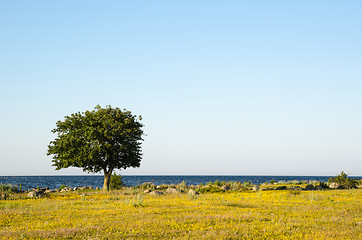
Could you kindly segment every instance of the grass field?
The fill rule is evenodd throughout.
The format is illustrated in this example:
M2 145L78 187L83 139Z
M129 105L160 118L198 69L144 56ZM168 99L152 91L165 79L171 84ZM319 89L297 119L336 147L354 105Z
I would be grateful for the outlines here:
M126 194L121 191L116 191L105 193L95 191L91 192L78 192L56 193L44 198L34 199L17 199L0 201L0 239L7 239L112 239L362 239L362 190L348 190L304 191L249 191L218 193L209 193L196 196L181 193L156 196L140 193Z

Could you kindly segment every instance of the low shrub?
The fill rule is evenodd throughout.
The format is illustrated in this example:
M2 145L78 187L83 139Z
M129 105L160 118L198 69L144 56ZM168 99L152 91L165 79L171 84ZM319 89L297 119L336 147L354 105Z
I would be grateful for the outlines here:
M241 182L232 181L228 183L228 185L230 188L230 190L235 191L239 190L239 188L240 190L242 186Z
M327 189L328 188L328 184L324 182L319 182L319 185L317 185L324 189Z
M218 181L220 180L215 180L213 184L213 185L221 187L219 186L222 186L222 182Z
M207 182L206 185L206 186L210 186L213 185L213 182L209 181L211 182Z
M245 181L243 184L244 187L248 187L252 186L252 182L250 181Z
M117 190L123 188L125 186L123 181L122 180L122 176L120 175L116 175L118 174L114 173L111 175L110 182L110 189L113 190Z
M225 190L224 190L219 187L212 185L208 185L210 186L205 186L198 189L198 192L203 193L214 193L225 192Z
M154 183L150 182L146 182L142 184L138 187L141 189L144 190L154 190L156 187Z
M303 183L300 181L296 180L292 180L288 182L287 183L287 184L292 185L300 185Z
M18 187L10 184L0 184L0 190L1 192L12 193L18 192Z
M338 184L343 188L348 188L346 189L355 188L357 187L359 183L357 179L348 178L347 176L348 176L343 170L340 174L335 177L331 177L328 181L329 183L334 182Z
M181 192L185 192L187 189L187 183L184 181L178 184L178 188L180 191Z

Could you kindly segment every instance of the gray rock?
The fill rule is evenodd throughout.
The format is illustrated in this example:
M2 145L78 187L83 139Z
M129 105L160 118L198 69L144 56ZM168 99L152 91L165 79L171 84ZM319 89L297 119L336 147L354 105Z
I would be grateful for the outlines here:
M252 191L258 191L259 190L259 186L253 186Z
M168 187L166 191L167 193L176 194L178 191L174 188L169 187L169 189Z
M341 187L340 186L338 183L333 182L329 184L329 188L333 189L337 189Z
M198 192L193 189L190 189L188 192L188 194L193 195L200 195Z
M153 191L148 194L152 195L162 195L165 193L158 191Z
M43 193L47 194L48 193L53 193L57 191L55 190L47 190Z
M39 191L30 191L27 196L30 198L34 198L41 197L43 196L43 192Z
M150 193L152 191L147 189L146 190L145 189L143 193Z
M61 192L67 192L73 190L69 187L64 187L64 188L59 191Z
M36 191L30 191L27 196L30 198L32 198L36 197Z

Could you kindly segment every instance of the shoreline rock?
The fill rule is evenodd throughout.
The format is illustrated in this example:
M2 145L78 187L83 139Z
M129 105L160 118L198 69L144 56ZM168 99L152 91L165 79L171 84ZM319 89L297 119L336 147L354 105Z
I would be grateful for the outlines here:
M201 194L193 189L190 189L188 192L188 194L193 195L199 195Z
M44 196L44 192L42 191L30 191L27 196L29 198L39 198Z
M178 192L175 188L170 187L166 189L166 193L175 194L179 193Z
M148 194L153 195L159 195L157 196L161 195L164 195L164 193L159 191L152 191Z
M333 182L329 184L329 188L332 189L339 189L340 187L341 186L337 183Z

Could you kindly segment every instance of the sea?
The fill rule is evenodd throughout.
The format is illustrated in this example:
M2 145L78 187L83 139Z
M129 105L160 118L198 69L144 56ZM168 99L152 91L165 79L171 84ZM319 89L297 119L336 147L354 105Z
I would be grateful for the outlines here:
M277 182L282 181L290 181L294 180L299 181L312 181L314 180L323 182L327 182L331 176L262 176L244 175L238 176L224 175L226 176L218 175L122 175L122 180L126 186L130 187L140 185L146 182L151 182L157 185L168 184L177 184L185 181L187 185L192 185L205 184L209 182L220 181L225 181L250 182L253 184L261 184L273 180ZM63 185L71 187L80 187L84 186L96 188L96 187L103 188L103 175L83 175L73 176L67 175L63 176L57 175L51 176L0 176L0 184L9 184L20 187L24 190L35 188L43 188L48 187L51 189L56 189ZM358 177L352 177L350 178L362 179L362 175Z

